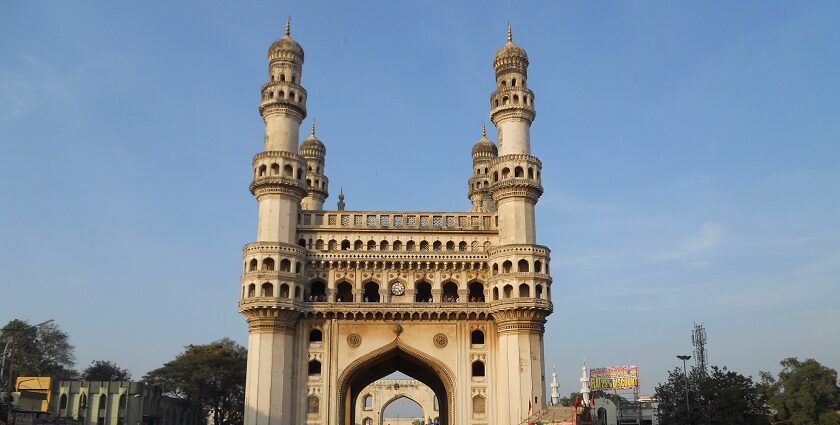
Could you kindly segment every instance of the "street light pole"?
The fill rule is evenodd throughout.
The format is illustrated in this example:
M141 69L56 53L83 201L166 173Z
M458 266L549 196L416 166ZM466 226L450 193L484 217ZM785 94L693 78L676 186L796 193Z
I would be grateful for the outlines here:
M683 361L684 365L685 390L687 412L687 420L690 416L689 392L689 384L687 376L686 362L692 357L688 355L677 355L677 358Z

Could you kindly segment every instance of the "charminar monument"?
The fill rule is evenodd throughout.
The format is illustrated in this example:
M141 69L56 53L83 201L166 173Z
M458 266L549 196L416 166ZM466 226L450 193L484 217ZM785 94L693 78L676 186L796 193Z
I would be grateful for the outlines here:
M307 91L303 86L304 49L292 38L288 21L284 35L268 48L268 77L261 89L259 111L266 125L262 150L253 157L251 192L259 203L256 241L244 245L239 309L249 327L245 425L354 424L364 388L397 370L427 385L437 397L440 424L517 424L545 405L544 324L553 307L550 301L549 249L536 242L535 205L542 193L540 160L531 154L530 127L535 117L534 94L529 87L527 53L514 42L509 26L506 42L494 55L495 87L489 98L490 118L497 131L496 144L484 132L471 149L473 165L466 187L471 206L464 212L345 210L342 194L336 210L324 209L329 190L325 143L317 138L314 126L301 142L300 127L307 114Z

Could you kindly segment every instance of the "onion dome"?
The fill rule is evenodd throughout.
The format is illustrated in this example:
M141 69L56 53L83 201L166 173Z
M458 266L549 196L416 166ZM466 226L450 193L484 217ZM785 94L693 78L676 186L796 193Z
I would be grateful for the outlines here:
M326 149L324 144L318 139L315 133L315 124L314 119L311 128L310 135L301 143L300 148L301 150L306 149L316 149L321 151L325 153Z
M480 154L485 153L489 154L493 156L497 156L498 150L496 145L492 141L487 138L486 133L486 128L487 127L483 126L482 131L482 136L474 145L471 152L474 157Z
M513 59L521 61L528 62L528 56L524 49L512 42L512 30L510 24L508 24L507 43L497 51L494 57L494 65L499 63L501 61Z
M288 58L290 57L299 56L301 62L303 61L304 53L303 49L290 35L290 18L287 19L284 36L282 38L278 39L272 43L268 51L268 59L284 57Z

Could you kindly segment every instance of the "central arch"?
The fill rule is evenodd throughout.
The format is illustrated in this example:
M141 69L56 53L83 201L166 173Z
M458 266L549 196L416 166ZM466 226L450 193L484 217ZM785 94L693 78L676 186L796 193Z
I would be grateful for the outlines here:
M454 404L455 384L454 375L444 364L405 344L398 337L395 341L358 359L346 367L338 380L338 415L339 425L352 425L355 415L356 400L368 385L394 372L401 372L427 385L435 394L439 401L440 425L454 425Z

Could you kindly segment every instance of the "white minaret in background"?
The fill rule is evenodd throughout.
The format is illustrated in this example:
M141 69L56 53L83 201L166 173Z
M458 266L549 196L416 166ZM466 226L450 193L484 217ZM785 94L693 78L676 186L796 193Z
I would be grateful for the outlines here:
M556 366L554 366L553 369L551 385L551 404L555 406L559 404L560 400L559 388L559 384L556 372Z
M589 371L585 359L582 369L582 375L580 379L581 384L582 404L585 406L589 406L590 402Z

